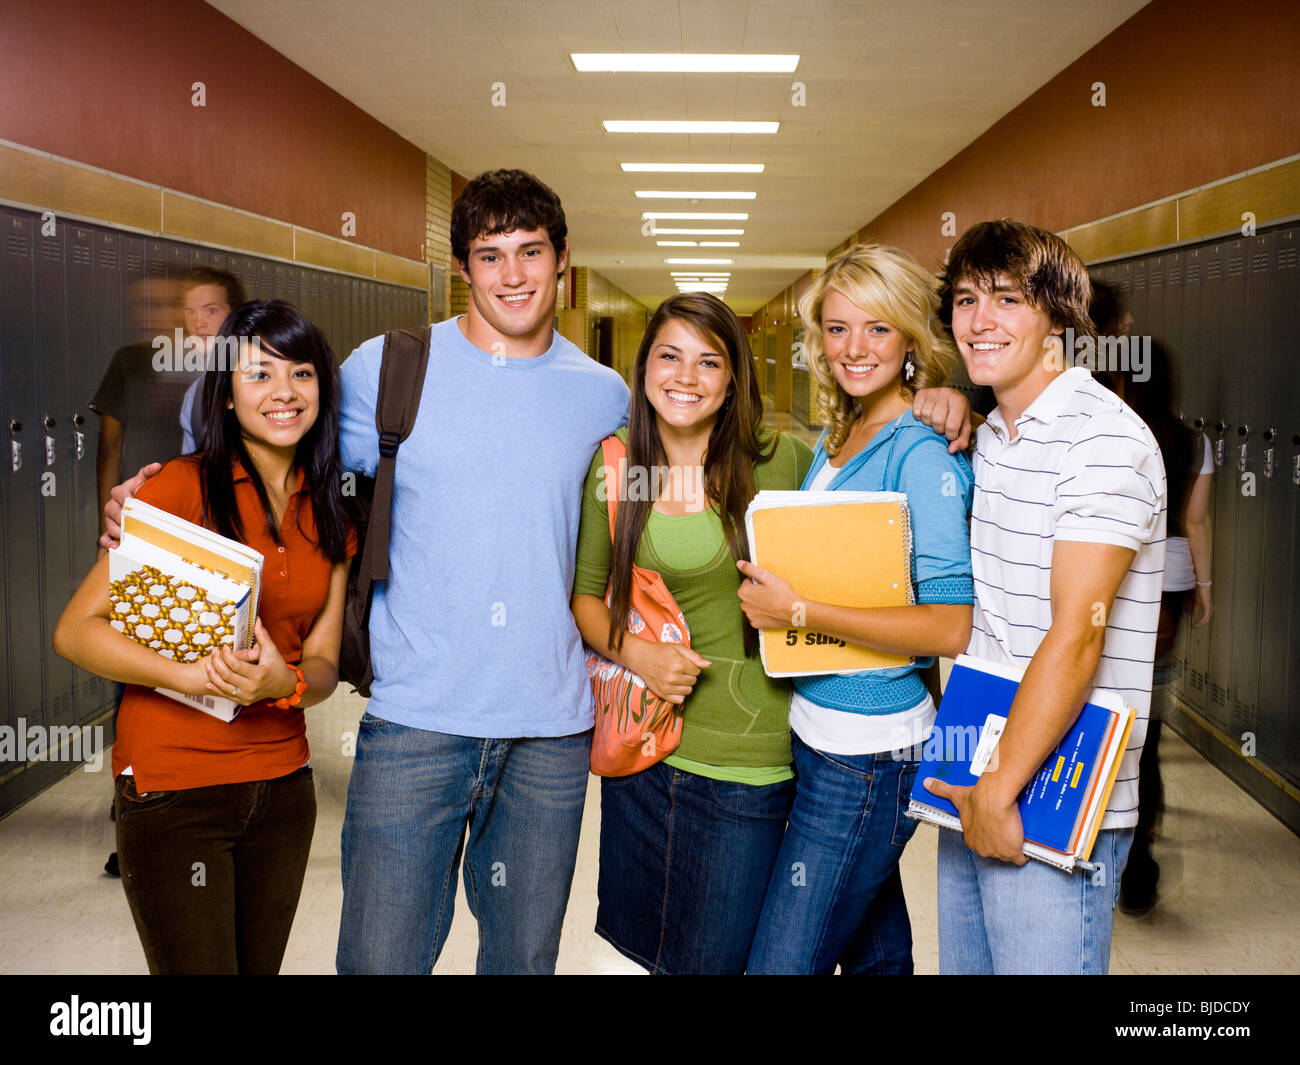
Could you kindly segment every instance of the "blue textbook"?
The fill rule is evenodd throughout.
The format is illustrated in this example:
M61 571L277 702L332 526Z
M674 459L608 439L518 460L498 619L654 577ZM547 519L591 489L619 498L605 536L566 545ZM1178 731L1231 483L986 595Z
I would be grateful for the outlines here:
M1069 871L1089 857L1136 713L1115 694L1095 689L1055 750L1021 793L1018 801L1024 830L1026 854ZM916 777L908 812L910 817L961 830L955 806L925 789L923 781L931 776L953 785L973 786L984 771L996 768L997 746L1024 670L962 654L954 664Z

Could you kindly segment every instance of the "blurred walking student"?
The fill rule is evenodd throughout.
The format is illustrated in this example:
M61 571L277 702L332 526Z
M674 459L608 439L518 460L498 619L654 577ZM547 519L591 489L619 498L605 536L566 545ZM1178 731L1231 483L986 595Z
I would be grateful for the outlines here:
M971 538L975 607L970 654L1026 669L999 743L997 769L986 770L972 788L926 779L926 787L956 804L964 833L940 831L938 856L940 965L942 973L1105 973L1108 969L1114 906L1138 815L1138 765L1148 719L1165 547L1165 474L1157 442L1138 416L1082 367L1065 368L1061 334L1094 335L1088 312L1091 284L1081 260L1059 237L1024 222L981 222L965 232L951 251L941 289L942 306L973 384L992 386L999 404L977 435ZM1138 712L1091 858L1101 871L1068 873L1025 857L1017 796L1073 721L1093 687L1115 692Z
M602 780L598 934L653 973L743 973L758 915L794 793L788 722L789 684L764 675L755 634L744 622L737 596L736 560L748 556L743 515L756 490L798 488L812 458L808 446L791 436L762 429L762 402L744 329L731 310L713 295L689 292L664 301L649 322L634 363L629 425L616 433L627 449L628 484L651 484L651 493L620 492L615 537L611 540L602 451L596 451L585 483L572 608L586 644L644 678L651 691L684 705L680 746L673 754L639 773ZM661 574L689 627L689 647L642 639L627 632L633 564ZM661 471L668 476L637 478L638 471ZM608 582L612 608L603 601Z
M285 302L244 304L225 321L226 336L260 338L261 351L246 349L235 372L210 371L201 395L210 430L200 453L172 460L136 492L138 498L260 550L265 558L254 649L222 650L188 665L161 656L109 627L108 557L101 557L66 608L54 634L55 650L81 667L126 684L113 754L118 849L124 887L151 973L276 973L280 967L302 885L316 812L303 710L328 697L335 687L348 559L356 547L339 487L337 371L327 342L305 316ZM231 723L224 722L153 692L155 686L233 698L246 707Z
M1175 384L1171 355L1160 341L1151 341L1149 375L1144 381L1127 375L1114 375L1112 387L1153 432L1163 457L1167 476L1168 509L1164 575L1156 643L1150 719L1140 761L1139 808L1134 840L1121 884L1120 909L1138 916L1155 905L1159 868L1150 851L1164 796L1157 752L1163 719L1171 702L1172 654L1179 626L1189 609L1194 628L1207 624L1213 611L1210 494L1214 463L1208 436L1183 425L1174 408Z
M936 656L961 654L971 636L972 588L967 526L973 478L964 454L950 455L947 440L912 414L916 390L945 384L956 358L937 316L938 301L932 279L905 252L876 245L856 245L835 258L801 301L807 349L827 429L821 437L803 489L904 492L910 509L916 606L854 608L806 600L780 576L744 563L740 599L751 624L760 628L788 626L801 603L808 627L874 650L916 656L915 666L795 679L790 709L797 791L781 850L771 877L749 960L750 973L855 974L910 974L913 968L911 931L898 863L917 823L904 817L924 741L937 712L922 675Z
M209 267L197 267L185 278L183 307L186 335L208 338L217 336L227 315L246 300L243 286L235 276L225 271ZM182 438L182 453L187 454L200 449L205 415L199 396L200 381L189 386L178 414ZM135 468L128 465L124 469L129 472ZM162 457L160 452L153 457Z

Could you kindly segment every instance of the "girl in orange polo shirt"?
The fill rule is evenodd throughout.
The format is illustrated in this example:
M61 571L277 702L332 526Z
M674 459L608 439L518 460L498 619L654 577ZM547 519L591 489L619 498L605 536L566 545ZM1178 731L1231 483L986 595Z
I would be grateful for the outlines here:
M260 352L242 344L238 369L209 371L200 399L208 428L202 451L169 462L138 491L138 498L253 547L265 556L253 649L225 648L195 663L172 662L110 627L108 557L101 557L69 603L54 634L55 651L93 673L128 684L120 710L113 759L118 850L123 882L151 973L276 973L280 966L303 881L316 813L303 709L328 697L336 685L348 559L357 549L340 488L337 369L327 341L302 313L284 301L253 301L236 308L222 325L221 336L260 339ZM154 687L233 698L245 708L229 724L160 695Z

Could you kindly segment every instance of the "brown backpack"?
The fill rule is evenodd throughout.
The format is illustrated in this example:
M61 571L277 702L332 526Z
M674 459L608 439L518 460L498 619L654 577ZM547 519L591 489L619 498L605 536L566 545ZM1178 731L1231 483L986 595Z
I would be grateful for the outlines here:
M392 330L385 334L376 408L380 455L375 478L358 478L355 513L359 550L353 558L348 580L339 663L339 675L367 699L374 678L370 655L369 620L374 581L388 579L392 490L398 446L412 432L418 412L429 352L431 328L427 326L422 330Z

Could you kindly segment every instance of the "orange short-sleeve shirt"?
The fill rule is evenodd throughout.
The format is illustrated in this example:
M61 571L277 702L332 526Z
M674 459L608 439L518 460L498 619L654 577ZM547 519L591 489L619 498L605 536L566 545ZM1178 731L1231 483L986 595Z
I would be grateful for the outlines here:
M292 772L308 762L309 752L302 709L278 710L269 700L248 706L229 724L139 685L128 685L121 705L112 759L114 776L131 766L139 791L174 790L276 778ZM246 471L237 461L234 468L236 502L248 545L264 555L258 615L286 663L300 662L303 642L327 599L332 563L315 547L316 532L309 493L300 470L296 489L286 507L280 527L281 547L271 537L257 493ZM202 504L198 461L192 457L172 460L137 492L138 498L186 520L200 524ZM356 553L356 535L348 533L348 557Z

